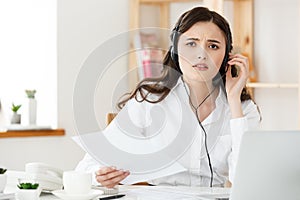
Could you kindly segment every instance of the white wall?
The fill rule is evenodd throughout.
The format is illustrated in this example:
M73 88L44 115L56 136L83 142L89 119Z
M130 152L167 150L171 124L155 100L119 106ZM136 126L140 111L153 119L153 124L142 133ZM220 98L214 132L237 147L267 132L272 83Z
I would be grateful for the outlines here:
M128 1L110 0L66 0L62 1L58 1L58 126L66 128L67 136L63 139L67 142L72 136L77 134L75 127L72 104L73 100L73 94L74 86L78 73L81 68L83 63L94 50L104 42L112 38L116 35L128 30ZM58 162L66 164L70 167L74 167L83 155L83 151L74 144L68 144L68 146L62 146L58 147L63 151L64 159L58 159ZM110 78L106 76L106 86L114 86L116 81L114 78L119 76L127 71L127 61L120 57L110 69ZM99 117L98 121L102 127L105 123L105 114L112 111L110 99L101 99L101 96L95 99L97 111L95 111ZM112 91L111 87L104 87L105 91L102 93L109 95ZM104 86L100 82L98 87Z
M299 0L289 0L285 1L277 0L256 0L254 14L255 18L254 37L254 46L255 68L257 69L259 82L269 82L274 83L278 82L285 83L297 83L299 79L299 54L300 50L299 46L300 42L299 39L300 9ZM265 89L255 89L255 99L261 110L262 114L262 129L299 129L299 110L298 89Z
M56 37L57 27L56 18L57 14L56 10L56 1L50 0L39 1L39 0L14 0L10 1L0 1L0 22L1 26L0 37L0 53L1 57L0 62L0 96L2 107L0 111L0 127L10 125L11 109L12 102L22 105L18 113L22 115L22 125L28 125L28 99L25 93L26 89L33 89L37 90L35 97L37 101L37 125L50 125L56 128L57 122L57 114L56 110L57 106L57 75L56 77L57 70Z

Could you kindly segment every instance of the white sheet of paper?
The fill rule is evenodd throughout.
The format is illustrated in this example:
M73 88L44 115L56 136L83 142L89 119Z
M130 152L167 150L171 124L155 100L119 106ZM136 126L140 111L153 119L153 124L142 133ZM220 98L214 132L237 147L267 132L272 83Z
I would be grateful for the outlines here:
M131 173L126 179L121 182L123 184L131 184L139 182L147 181L178 173L188 170L185 168L177 162L174 162L174 163L158 171L146 173L138 174ZM84 150L88 153L86 146L86 143L95 143L96 140L92 137L90 138L86 137L82 136L75 136L71 138ZM130 167L134 168L134 166L130 166L134 164L129 162L129 166L126 166L126 168L122 167L124 166L117 166L120 170L121 168L125 169L129 169L130 171ZM97 132L95 133L91 133L87 135L91 136L93 135L95 136L98 134L102 134L101 132ZM98 162L100 166L104 166L104 164L100 162ZM85 142L83 144L82 140L82 137L84 137ZM115 157L114 159L118 160L119 159L123 159L121 158ZM99 151L101 151L104 149L101 149L99 145Z
M175 94L169 94L172 105L161 103L162 104L137 103L134 101L129 101L123 109L118 114L110 124L102 131L92 132L94 131L87 131L82 133L77 141L83 148L90 155L102 166L115 166L119 169L129 170L131 174L123 183L131 184L137 182L151 180L185 171L188 170L182 165L187 166L186 163L179 164L178 160L185 156L190 154L189 150L199 132L199 128L198 123L190 123L189 117L192 113L185 103L180 100Z
M156 172L149 173L145 174L133 174L129 176L120 183L124 184L130 184L147 181L159 178L170 175L186 171L186 168L182 167L179 163L175 162L175 163L168 167L163 169Z

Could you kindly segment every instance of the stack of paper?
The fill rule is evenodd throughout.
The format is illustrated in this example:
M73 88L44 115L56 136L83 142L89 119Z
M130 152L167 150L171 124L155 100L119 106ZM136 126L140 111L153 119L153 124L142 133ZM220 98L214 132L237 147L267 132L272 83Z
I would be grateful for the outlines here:
M0 200L3 200L14 199L15 195L14 193L0 193Z

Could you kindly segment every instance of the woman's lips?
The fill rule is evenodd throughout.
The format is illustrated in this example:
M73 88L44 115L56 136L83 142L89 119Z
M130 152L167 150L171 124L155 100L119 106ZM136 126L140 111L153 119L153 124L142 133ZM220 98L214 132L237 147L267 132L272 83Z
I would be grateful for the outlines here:
M200 71L204 71L208 70L208 66L205 64L197 64L193 66L195 68Z

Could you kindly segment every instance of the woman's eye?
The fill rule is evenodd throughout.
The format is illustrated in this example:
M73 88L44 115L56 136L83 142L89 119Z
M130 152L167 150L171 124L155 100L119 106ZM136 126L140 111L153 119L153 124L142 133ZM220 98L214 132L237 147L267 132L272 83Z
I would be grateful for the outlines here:
M219 49L219 47L217 45L213 44L209 45L209 48L214 49Z
M188 42L186 45L188 46L195 47L196 46L196 42Z

